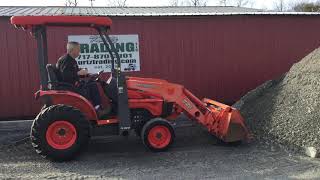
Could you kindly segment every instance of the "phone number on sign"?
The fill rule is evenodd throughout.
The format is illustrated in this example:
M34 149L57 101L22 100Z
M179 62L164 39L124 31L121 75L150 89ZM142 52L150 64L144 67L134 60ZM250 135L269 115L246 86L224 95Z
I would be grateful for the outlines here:
M92 55L88 54L89 55L84 54L82 55L80 55L77 59L81 60L82 58L82 60L85 59L106 59L110 58L110 55L108 54L96 54ZM122 53L124 54L119 54L119 57L122 58L132 58L132 54Z

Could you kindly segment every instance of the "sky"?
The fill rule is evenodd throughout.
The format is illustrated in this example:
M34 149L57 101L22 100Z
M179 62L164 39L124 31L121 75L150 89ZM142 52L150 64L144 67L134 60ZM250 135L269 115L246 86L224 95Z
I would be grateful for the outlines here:
M0 6L64 6L66 0L0 0ZM170 5L170 0L127 0L127 6L166 6ZM249 7L261 9L267 9L272 10L275 6L275 2L280 0L248 0L252 2L248 4L245 6ZM93 6L106 6L111 3L109 2L112 1L116 1L114 0L94 0L93 2ZM207 6L212 6L219 5L219 0L207 0ZM79 2L79 6L90 6L90 3L91 4L89 0L78 0ZM297 1L298 0L284 0L286 4L290 5ZM187 0L179 0L182 1L189 1ZM229 0L230 2L233 0ZM312 1L314 0L310 0L308 1Z

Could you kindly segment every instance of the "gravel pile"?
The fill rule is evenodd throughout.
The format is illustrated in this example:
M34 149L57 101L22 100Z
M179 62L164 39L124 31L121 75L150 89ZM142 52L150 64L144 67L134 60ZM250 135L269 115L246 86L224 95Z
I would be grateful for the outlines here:
M302 151L309 147L312 147L319 151L320 147L320 48L315 50L299 62L293 65L289 72L288 72L278 79L268 81L257 88L251 91L235 104L233 106L239 109L246 120L247 124L257 140L270 143L276 143L290 150L297 151Z

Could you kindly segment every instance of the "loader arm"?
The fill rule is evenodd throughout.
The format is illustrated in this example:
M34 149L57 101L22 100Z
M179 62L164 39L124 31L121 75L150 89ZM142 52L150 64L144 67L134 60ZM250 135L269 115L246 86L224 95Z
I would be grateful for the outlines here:
M202 101L195 96L181 85L172 83L160 79L144 78L128 77L127 82L128 89L141 91L160 95L166 102L170 102L174 103L175 107L173 113L177 113L184 112L190 118L198 122L207 128L210 133L216 136L226 142L232 142L242 140L248 141L249 137L249 133L244 123L244 120L240 114L239 111L229 106L209 99L205 99Z

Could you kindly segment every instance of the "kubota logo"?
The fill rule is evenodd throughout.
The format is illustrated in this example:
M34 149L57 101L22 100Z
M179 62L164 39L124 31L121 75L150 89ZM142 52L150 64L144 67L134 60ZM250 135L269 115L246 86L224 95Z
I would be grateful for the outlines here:
M188 110L191 110L193 107L191 103L186 99L183 99L182 101L185 106L186 106Z
M149 88L154 88L154 85L148 84L137 84L138 87Z

